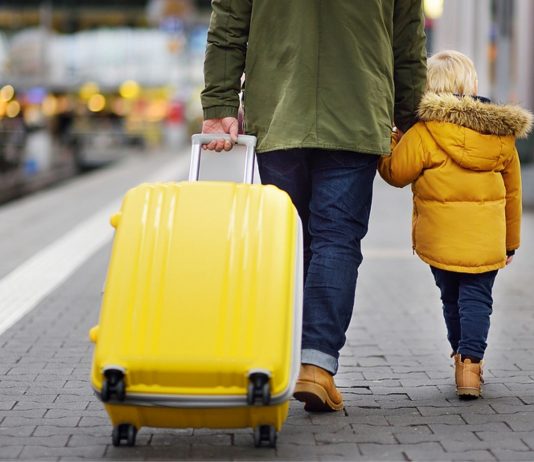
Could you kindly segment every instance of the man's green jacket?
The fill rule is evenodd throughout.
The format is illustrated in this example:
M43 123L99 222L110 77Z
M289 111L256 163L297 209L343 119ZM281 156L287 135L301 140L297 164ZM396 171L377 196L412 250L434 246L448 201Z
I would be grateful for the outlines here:
M389 153L392 123L405 132L415 121L416 109L425 86L426 64L425 39L421 0L212 0L212 11L205 62L205 88L201 96L205 119L237 116L242 73L245 73L244 105L246 133L258 136L258 152L304 147L354 151L377 154Z

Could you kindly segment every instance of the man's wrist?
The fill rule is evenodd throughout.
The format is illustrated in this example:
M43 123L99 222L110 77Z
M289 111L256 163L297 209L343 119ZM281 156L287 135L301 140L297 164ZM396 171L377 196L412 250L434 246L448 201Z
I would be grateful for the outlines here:
M508 257L511 256L515 255L515 250L508 250L507 249L506 254Z

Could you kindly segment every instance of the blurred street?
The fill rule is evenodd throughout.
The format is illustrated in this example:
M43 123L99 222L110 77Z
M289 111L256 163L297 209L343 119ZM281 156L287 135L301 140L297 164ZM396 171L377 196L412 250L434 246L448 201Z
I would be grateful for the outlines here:
M531 287L534 270L534 213L524 213L523 244L512 265L497 277L494 312L485 371L484 399L461 403L455 395L453 374L437 290L427 267L410 253L410 191L391 188L377 177L371 223L360 274L355 313L337 378L346 402L345 412L323 415L304 413L300 403L292 400L290 415L279 436L277 450L253 448L251 430L167 430L144 428L139 432L136 448L112 447L110 421L90 388L89 373L92 349L87 332L97 322L101 293L110 251L111 227L107 221L125 190L141 182L186 178L190 153L186 150L137 157L0 208L1 263L0 270L0 459L29 460L273 460L534 460L534 314ZM205 156L202 177L238 179L241 167L239 156ZM27 314L17 321L17 310L27 310Z

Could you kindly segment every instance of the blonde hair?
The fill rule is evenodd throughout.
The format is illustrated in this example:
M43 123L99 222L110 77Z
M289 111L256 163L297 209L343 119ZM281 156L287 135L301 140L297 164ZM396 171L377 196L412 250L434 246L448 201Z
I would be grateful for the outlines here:
M436 53L427 60L427 77L426 90L435 93L450 93L463 95L476 96L478 81L476 70L471 59L465 55L457 51L451 50L447 50Z

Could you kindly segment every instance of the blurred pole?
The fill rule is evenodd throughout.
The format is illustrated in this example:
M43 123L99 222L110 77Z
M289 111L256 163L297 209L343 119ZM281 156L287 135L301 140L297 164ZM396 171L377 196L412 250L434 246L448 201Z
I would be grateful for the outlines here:
M490 69L488 48L490 43L491 29L491 0L445 0L443 15L434 21L433 34L433 52L448 49L457 50L469 56L474 62L479 78L479 94L484 95L491 95Z
M515 0L495 0L495 28L497 48L496 63L496 81L492 98L498 102L505 102L510 100L515 91L515 82L512 75L515 70L515 58L512 47L513 33L513 24Z
M39 67L42 74L39 79L43 84L48 85L50 73L48 67L48 53L49 39L53 24L53 0L46 0L42 2L39 11L40 26L42 33L43 39L41 43L41 50L40 57L41 61Z
M534 18L534 2L531 0L517 0L516 9L516 17L517 31L514 46L516 48L517 64L517 101L522 105L530 109L534 109L534 30L533 26Z

